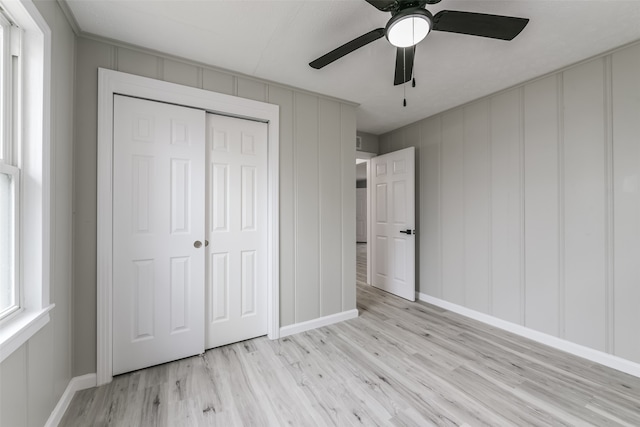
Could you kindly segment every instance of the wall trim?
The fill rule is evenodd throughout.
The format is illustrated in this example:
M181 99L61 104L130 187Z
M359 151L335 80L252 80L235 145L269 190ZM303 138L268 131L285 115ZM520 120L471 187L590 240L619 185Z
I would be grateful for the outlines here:
M79 36L82 32L82 31L77 21L66 0L56 0L56 2L63 13L68 23L76 36Z
M554 348L617 370L631 375L640 378L640 364L600 351L596 350L553 336L532 329L527 327L510 322L437 298L430 296L426 294L417 292L417 298L421 301L428 303L483 323L515 334L549 346Z
M268 218L267 243L268 247L267 308L267 334L270 339L279 339L279 282L279 134L279 106L266 103L116 71L98 68L97 195L97 272L96 373L98 386L112 381L113 355L112 305L113 231L113 98L115 94L127 95L145 99L201 109L210 112L268 123Z
M96 386L96 379L97 377L95 373L92 373L72 378L63 393L44 426L47 427L57 427L69 406L76 392L94 387Z
M13 318L4 323L0 332L0 363L8 357L15 351L34 336L39 330L49 323L50 319L49 312L56 306L52 304L40 310L27 310L20 312Z
M280 338L314 329L327 326L347 320L357 318L359 314L357 309L353 309L307 321L285 326L280 328Z

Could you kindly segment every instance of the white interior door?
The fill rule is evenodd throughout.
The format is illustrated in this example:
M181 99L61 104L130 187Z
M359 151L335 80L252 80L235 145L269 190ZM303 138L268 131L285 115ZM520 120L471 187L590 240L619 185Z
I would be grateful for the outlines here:
M410 147L405 149L372 158L371 198L372 256L372 285L409 300L415 301L415 147Z
M253 121L212 114L207 114L208 190L209 197L207 219L207 232L209 243L207 254L208 266L206 348L211 348L267 334L267 298L268 178L267 124Z
M114 96L113 209L113 371L114 375L202 353L204 349L204 300L205 248L194 242L205 240L205 111L128 97Z
M360 243L367 243L367 188L356 188L356 241Z

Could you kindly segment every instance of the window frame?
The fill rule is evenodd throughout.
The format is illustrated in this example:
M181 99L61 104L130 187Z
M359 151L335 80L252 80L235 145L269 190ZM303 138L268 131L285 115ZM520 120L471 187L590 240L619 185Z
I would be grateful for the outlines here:
M17 103L17 116L13 118L12 138L18 138L11 156L12 165L20 170L19 184L18 225L15 230L16 236L18 267L16 272L19 279L21 308L11 315L0 320L0 362L7 358L50 321L49 311L55 306L50 301L51 217L50 201L51 163L50 147L51 55L51 31L32 0L0 0L0 6L20 29L20 59L14 79L18 78Z
M13 272L11 280L13 281L14 305L4 310L5 312L0 311L0 325L21 311L24 306L22 298L22 287L20 283L19 265L20 257L18 230L20 230L20 170L16 167L0 161L0 174L5 174L11 176L12 180L12 211L14 232L12 238L12 246L13 258L12 262Z
M0 103L0 163L11 164L11 155L8 142L10 138L10 132L6 127L6 122L12 123L12 119L10 110L12 103L11 97L7 97L6 95L12 87L11 70L5 59L10 56L11 48L11 32L12 24L0 9L0 27L2 35L0 42L0 85L2 85L2 91L5 95ZM7 73L10 76L7 78Z
M9 143L11 138L10 126L13 121L11 110L13 103L12 96L7 96L8 93L12 93L13 89L13 79L11 75L11 29L13 25L3 11L0 10L0 25L2 36L0 47L0 85L2 85L2 91L5 95L0 104L0 117L2 118L0 122L0 163L12 164L12 150ZM6 122L10 123L8 128ZM4 60L9 58L9 61Z
M0 47L0 80L3 96L0 105L0 173L9 175L11 179L13 233L12 237L12 276L9 280L13 283L14 305L0 312L0 323L21 311L24 305L22 299L22 289L19 272L20 258L19 246L20 212L20 170L15 164L14 153L18 152L17 141L13 134L19 119L19 114L16 110L19 106L19 98L16 91L19 86L19 75L15 75L19 68L19 56L20 30L4 12L0 10L0 29L2 36Z

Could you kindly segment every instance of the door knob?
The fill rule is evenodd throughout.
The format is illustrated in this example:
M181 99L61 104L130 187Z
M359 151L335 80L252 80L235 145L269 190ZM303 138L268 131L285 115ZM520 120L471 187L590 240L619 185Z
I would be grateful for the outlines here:
M200 248L202 246L202 242L198 240L194 242L194 247L196 248Z
M415 231L410 229L405 229L407 230L400 230L400 233L403 233L409 235L415 234Z
M209 244L209 241L207 240L205 240L205 246L206 248Z

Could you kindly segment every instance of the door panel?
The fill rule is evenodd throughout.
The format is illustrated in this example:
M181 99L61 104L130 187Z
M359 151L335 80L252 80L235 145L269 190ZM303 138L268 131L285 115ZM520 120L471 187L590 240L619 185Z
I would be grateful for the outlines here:
M409 148L373 158L372 161L374 174L371 184L375 190L371 192L373 205L371 224L373 235L372 241L373 269L372 285L411 301L415 300L415 163L415 148ZM410 234L405 234L406 230L410 230Z
M207 249L208 257L209 281L207 285L207 303L206 348L211 348L267 334L267 156L267 124L212 114L207 114L207 131L209 175L208 233L209 245Z
M211 261L210 268L210 283L215 286L211 286L209 298L211 302L208 310L210 314L209 319L209 323L215 323L229 320L229 301L228 297L229 293L229 258L228 253L215 253L210 256Z
M228 175L229 169L227 165L215 163L211 165L210 173L212 182L211 191L210 209L211 215L210 222L212 231L228 231Z
M114 375L198 354L204 351L204 291L205 249L194 247L194 242L205 237L205 167L205 115L204 111L122 96L114 96L113 233L113 371Z
M257 260L256 251L243 251L241 254L241 294L242 296L240 312L242 317L256 314L257 303L256 299L258 294L256 273L257 267Z
M191 270L189 257L175 257L171 259L170 272L170 280L171 330L172 333L187 329L189 323L187 318L189 306L188 302L188 292L190 280L190 274Z

